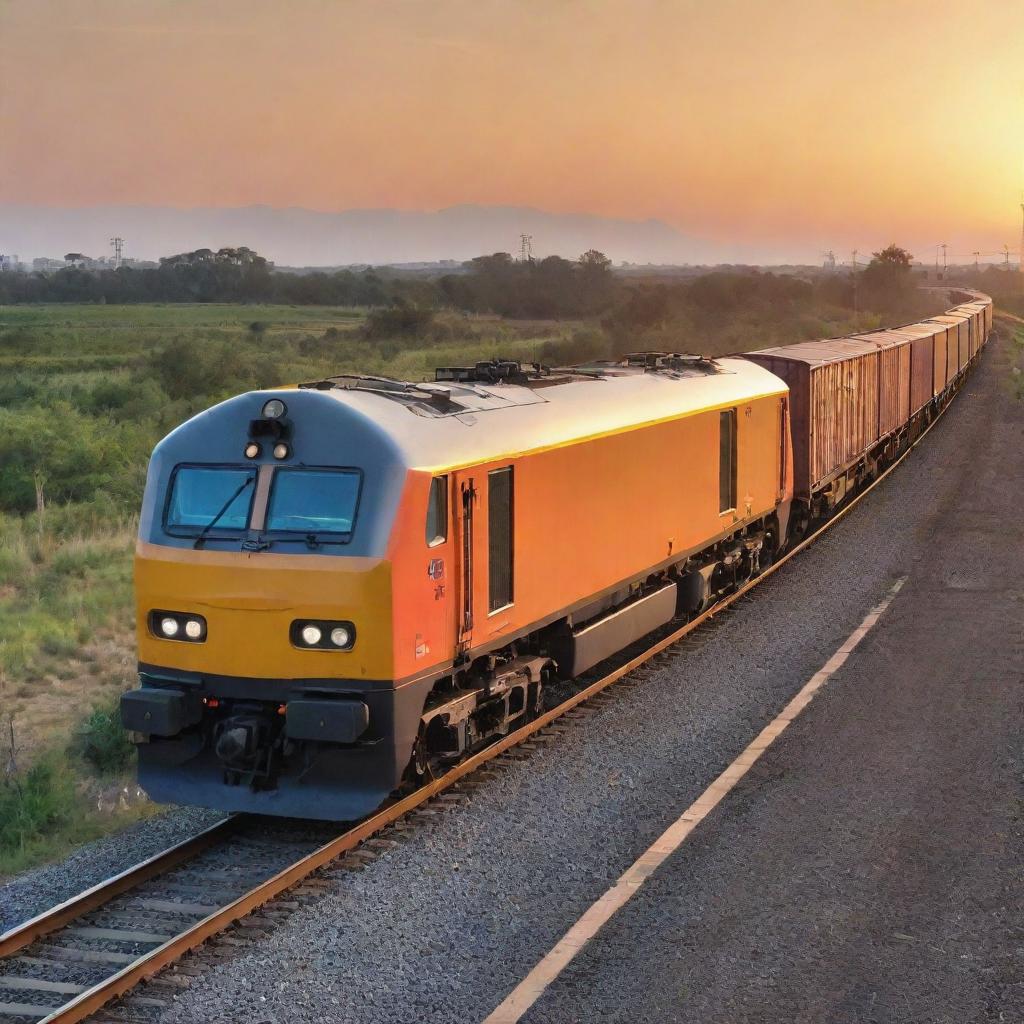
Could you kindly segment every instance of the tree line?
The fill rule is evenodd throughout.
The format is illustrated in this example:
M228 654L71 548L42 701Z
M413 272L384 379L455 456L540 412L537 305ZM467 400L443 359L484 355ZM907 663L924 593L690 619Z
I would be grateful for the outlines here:
M105 303L204 302L353 306L391 310L378 315L370 330L392 330L395 337L419 335L430 318L426 311L450 307L463 312L523 319L598 319L610 334L660 327L681 316L698 324L709 316L758 307L778 311L812 303L889 312L905 306L914 288L910 254L894 244L879 252L859 275L836 274L805 278L752 269L715 271L685 280L630 281L614 274L608 256L591 249L574 261L558 256L520 262L506 252L480 256L465 264L462 272L424 278L386 269L344 270L299 274L277 271L268 260L246 247L217 250L200 249L163 258L156 268L87 269L75 265L50 273L0 273L0 304L43 302Z
M8 272L0 275L0 304L55 302L124 304L158 302L268 303L378 307L403 304L429 307L452 306L470 312L484 312L517 317L550 317L590 315L609 305L613 282L610 259L593 249L574 261L555 256L525 263L514 261L509 253L498 253L469 261L463 273L432 277L414 276L386 269L344 270L298 274L275 270L270 262L249 248L218 249L200 249L163 258L157 267L88 268L69 258L71 265L51 273Z

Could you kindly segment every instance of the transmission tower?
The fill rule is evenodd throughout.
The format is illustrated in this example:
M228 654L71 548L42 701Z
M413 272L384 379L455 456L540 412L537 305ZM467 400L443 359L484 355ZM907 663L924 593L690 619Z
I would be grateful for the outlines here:
M532 251L532 236L524 233L520 237L521 241L520 250L520 262L525 263L532 262L533 258Z
M114 265L115 269L119 268L122 264L123 258L123 253L124 239L120 237L111 237L110 244L114 251Z
M830 250L824 252L821 254L824 259L823 268L830 271L834 271L836 267L836 259L834 251Z
M859 253L859 249L853 249L852 254L852 273L853 295L853 310L855 323L859 315L858 306L858 288L857 273L858 269L857 258Z

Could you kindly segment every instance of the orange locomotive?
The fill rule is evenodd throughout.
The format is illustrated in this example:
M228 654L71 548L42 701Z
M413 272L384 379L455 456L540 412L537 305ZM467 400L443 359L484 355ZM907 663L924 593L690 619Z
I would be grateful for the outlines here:
M524 371L516 364L486 364L425 386L351 376L233 398L177 428L153 453L141 519L136 578L141 688L124 697L123 720L146 739L140 745L140 780L155 799L301 816L348 819L375 809L402 781L506 732L539 707L544 680L554 672L573 675L758 570L784 536L790 486L784 386L775 376L743 359L653 358L573 371Z
M800 360L778 354L716 360L647 352L615 362L551 371L502 361L442 370L430 385L354 376L235 397L188 421L157 445L149 468L135 562L141 687L122 698L122 718L139 740L139 779L154 799L273 814L348 821L374 810L392 793L506 733L541 709L545 683L554 676L573 677L677 617L694 614L768 565L793 532L828 510L867 470L897 452L951 393L963 369L921 410L897 399L883 419L876 383L914 364L909 354L883 362L883 350L914 341L894 336L883 343L853 342L877 389L858 396L856 430L847 438L850 416L844 411L825 479L806 436L791 436L789 405L803 409L800 430L821 429L830 391L817 388L818 374L787 374ZM907 375L907 389L931 387L943 325L934 324L927 366ZM842 360L837 380L855 372Z

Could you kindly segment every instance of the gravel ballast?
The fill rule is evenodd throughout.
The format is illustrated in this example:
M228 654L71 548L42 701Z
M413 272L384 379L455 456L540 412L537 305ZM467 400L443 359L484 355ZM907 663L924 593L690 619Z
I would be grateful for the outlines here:
M100 882L198 833L224 817L223 813L194 808L173 808L98 840L82 846L66 859L17 876L0 886L0 932L7 930Z

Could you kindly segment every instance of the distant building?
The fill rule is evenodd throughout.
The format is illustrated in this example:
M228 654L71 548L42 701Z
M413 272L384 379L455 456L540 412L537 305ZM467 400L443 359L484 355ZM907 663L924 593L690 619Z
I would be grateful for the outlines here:
M45 257L39 257L32 260L32 268L34 272L47 273L51 273L63 269L69 265L64 259L57 259Z
M18 255L14 254L8 255L0 254L0 273L15 272L21 269Z

